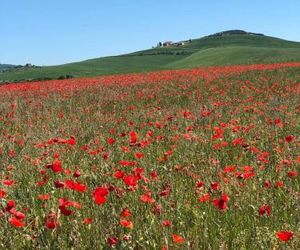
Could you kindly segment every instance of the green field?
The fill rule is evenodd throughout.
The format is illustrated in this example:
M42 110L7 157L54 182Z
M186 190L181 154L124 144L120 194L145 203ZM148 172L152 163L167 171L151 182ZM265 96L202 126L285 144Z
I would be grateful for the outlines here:
M167 64L168 67L173 68L185 68L203 66L232 65L233 64L251 64L270 63L279 62L300 61L300 49L284 48L276 48L254 47L237 47L228 47L210 48L201 50L183 59Z
M57 78L60 76L71 75L74 77L90 77L99 75L138 72L143 72L155 70L186 68L205 66L242 64L268 63L272 63L294 61L300 61L300 42L293 42L267 36L251 35L228 35L219 37L205 37L198 39L193 39L191 43L187 43L183 46L177 47L157 48L141 51L119 56L107 57L93 59L80 62L61 65L36 68L20 69L8 72L4 72L0 73L0 81L12 81L29 80L41 78Z

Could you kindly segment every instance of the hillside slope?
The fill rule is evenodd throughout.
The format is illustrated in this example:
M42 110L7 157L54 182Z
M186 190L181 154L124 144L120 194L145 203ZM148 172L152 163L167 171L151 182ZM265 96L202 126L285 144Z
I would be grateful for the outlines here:
M292 48L277 48L255 47L250 47L242 46L238 47L234 46L235 47L221 47L204 49L197 52L183 59L167 64L166 67L175 69L182 68L191 68L201 66L233 65L234 64L251 64L270 63L285 62L300 61L300 49Z
M272 37L252 34L231 34L227 35L209 36L198 39L194 39L182 46L177 47L173 46L150 49L119 56L98 58L75 63L53 66L15 70L13 71L0 73L0 81L16 81L34 79L57 78L61 76L71 75L74 77L80 77L122 73L141 72L156 70L186 68L202 66L241 64L266 63L284 62L291 61L300 61L300 42L294 42Z
M106 57L97 59L93 59L80 62L56 66L51 66L36 68L16 70L14 71L0 73L0 80L17 80L36 79L57 78L61 76L71 75L75 77L87 77L99 75L123 73L134 72L139 72L155 70L159 69L168 64L177 60L180 60L184 58L184 56L169 55L162 55L154 56L156 55L135 56L123 55L125 56Z

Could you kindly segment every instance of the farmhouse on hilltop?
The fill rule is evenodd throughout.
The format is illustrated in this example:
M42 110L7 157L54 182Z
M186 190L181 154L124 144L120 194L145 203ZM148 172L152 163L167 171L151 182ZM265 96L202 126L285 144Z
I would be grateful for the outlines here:
M177 47L182 46L186 44L186 41L175 42L169 41L165 41L167 42L159 43L160 48L161 47L167 47L172 46Z
M171 41L165 41L167 42L163 42L162 46L163 44L163 47L167 47L173 45L173 42Z

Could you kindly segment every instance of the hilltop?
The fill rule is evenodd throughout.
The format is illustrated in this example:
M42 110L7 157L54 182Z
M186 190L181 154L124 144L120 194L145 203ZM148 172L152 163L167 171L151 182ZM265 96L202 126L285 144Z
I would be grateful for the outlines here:
M287 41L279 38L273 37L258 33L248 32L240 30L229 30L220 32L197 39L193 39L171 42L173 41L161 42L154 48L118 56L104 57L56 66L21 68L4 72L0 72L0 81L20 81L38 79L38 80L77 77L88 77L100 75L137 72L143 72L156 70L188 68L204 66L227 65L242 64L271 63L300 61L300 42Z

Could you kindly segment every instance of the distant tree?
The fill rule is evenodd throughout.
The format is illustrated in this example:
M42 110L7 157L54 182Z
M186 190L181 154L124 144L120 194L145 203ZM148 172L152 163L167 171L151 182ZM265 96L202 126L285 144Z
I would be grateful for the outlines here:
M162 42L159 42L158 45L158 47L162 47Z

